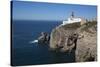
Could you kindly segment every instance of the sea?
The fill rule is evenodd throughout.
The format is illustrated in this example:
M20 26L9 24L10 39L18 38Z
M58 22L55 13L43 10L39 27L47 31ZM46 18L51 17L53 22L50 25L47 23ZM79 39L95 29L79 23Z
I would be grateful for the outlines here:
M37 20L39 21L33 20L35 21L31 20L33 21L25 20L27 21L23 20L13 20L11 24L12 26L12 39L11 43L12 41L11 48L11 65L16 66L31 65L49 64L61 63L65 63L74 62L74 58L76 58L72 56L67 53L55 52L50 50L49 45L50 44L45 44L31 43L31 41L33 41L37 39L40 35L41 32L48 32L46 33L50 34L52 30L53 29L60 25L61 23L62 25L62 21L41 21Z

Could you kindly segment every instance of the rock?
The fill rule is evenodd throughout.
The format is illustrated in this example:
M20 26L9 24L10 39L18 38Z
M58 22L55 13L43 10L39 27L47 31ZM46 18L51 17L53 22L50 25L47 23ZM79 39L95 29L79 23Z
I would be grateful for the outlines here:
M79 24L81 23L76 23L68 24L63 26L59 26L52 30L50 37L50 48L54 50L57 50L61 52L66 52L70 53L75 52L75 60L76 62L83 61L95 61L97 58L97 49L96 51L97 47L97 32L96 28L97 26L97 22L88 22L82 25Z
M41 32L41 35L38 39L38 43L41 44L48 44L50 39L50 38L49 34L45 33L46 32Z

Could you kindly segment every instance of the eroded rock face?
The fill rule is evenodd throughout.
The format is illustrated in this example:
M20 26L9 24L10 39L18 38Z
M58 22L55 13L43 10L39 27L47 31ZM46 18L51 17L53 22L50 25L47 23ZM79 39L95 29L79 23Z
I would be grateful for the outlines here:
M50 40L50 38L49 34L45 33L46 32L41 32L41 35L38 39L38 43L41 44L48 44Z
M91 23L87 23L81 26L80 23L74 23L63 26L60 26L54 29L53 30L50 37L51 38L50 41L50 48L53 50L57 50L61 52L69 52L67 53L75 52L75 61L79 62L80 61L95 61L97 57L97 50L96 52L97 46L97 32L95 26L96 26L96 22L89 22Z
M78 26L77 27L73 28L70 26L69 25L66 29L65 26L61 26L53 30L51 34L50 47L53 49L61 48L59 50L64 52L67 51L71 51L72 49L76 49L77 40L79 35L77 32L78 32L77 29L80 25L81 24L73 24ZM74 46L75 46L75 47L74 48Z

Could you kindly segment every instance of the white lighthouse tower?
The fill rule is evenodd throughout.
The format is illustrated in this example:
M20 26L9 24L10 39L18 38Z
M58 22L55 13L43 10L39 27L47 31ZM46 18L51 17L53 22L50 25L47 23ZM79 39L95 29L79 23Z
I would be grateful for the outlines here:
M74 12L73 11L71 15L67 20L66 22L66 20L62 22L64 23L61 25L65 25L71 23L81 22L82 20L82 19L74 16Z

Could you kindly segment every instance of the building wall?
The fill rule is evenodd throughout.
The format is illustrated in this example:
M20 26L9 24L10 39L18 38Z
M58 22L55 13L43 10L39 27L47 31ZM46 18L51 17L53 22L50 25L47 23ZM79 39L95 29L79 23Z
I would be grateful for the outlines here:
M63 25L71 23L80 22L83 20L80 18L68 18L68 21L63 21Z

